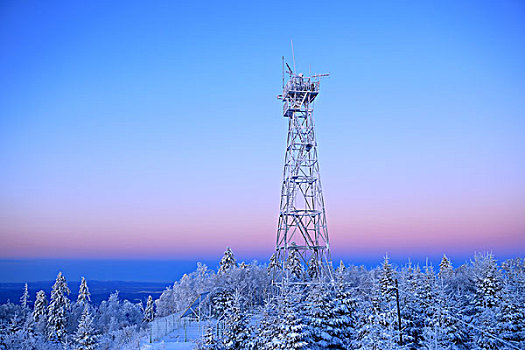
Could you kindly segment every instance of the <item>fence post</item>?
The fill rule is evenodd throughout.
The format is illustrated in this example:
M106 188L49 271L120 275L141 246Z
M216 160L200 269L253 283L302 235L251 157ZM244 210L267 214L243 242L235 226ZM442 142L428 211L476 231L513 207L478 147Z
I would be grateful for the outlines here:
M400 310L399 295L398 285L398 281L397 279L395 280L396 296L397 307L398 321L399 339L399 344L401 345L403 344L402 335L401 316Z

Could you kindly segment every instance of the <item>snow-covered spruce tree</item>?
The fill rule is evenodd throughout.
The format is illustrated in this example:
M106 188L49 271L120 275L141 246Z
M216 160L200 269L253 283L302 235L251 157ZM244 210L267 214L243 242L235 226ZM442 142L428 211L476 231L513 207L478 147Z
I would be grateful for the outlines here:
M407 348L411 349L416 348L420 348L420 342L422 338L423 321L421 305L417 296L416 298L416 291L420 282L420 277L421 273L419 268L414 269L410 260L409 260L407 265L401 271L399 284L400 292L401 315L403 331L403 345Z
M29 298L28 285L29 284L25 283L24 291L20 299L20 302L23 309L27 309L29 306Z
M306 306L306 321L308 328L308 334L307 341L310 345L310 349L345 349L342 338L343 331L334 311L332 300L333 296L330 292L330 289L321 281L316 281L314 285L309 287L308 296L308 300Z
M454 300L450 298L449 294L451 291L450 287L454 272L451 264L445 254L440 265L440 270L438 274L438 280L436 280L435 307L435 312L434 321L438 327L436 330L436 342L432 345L441 349L447 349L454 350L467 349L468 337L463 324L458 319L461 315L457 307L454 303Z
M224 346L227 350L232 349L245 349L250 341L250 331L245 313L242 308L241 301L241 296L240 291L236 290L231 301L226 309L224 321L224 335L223 342Z
M497 317L497 332L498 336L519 348L525 348L525 310L524 306L519 304L517 299L506 287L502 295L502 304L499 309L499 313Z
M500 349L501 343L486 333L494 336L497 332L497 325L499 309L501 306L501 276L496 262L491 253L483 255L477 254L473 263L474 273L474 281L476 290L474 302L476 313L473 319L474 324L481 331L477 331L474 339L478 349Z
M218 273L221 274L227 273L231 271L236 267L237 267L237 263L233 253L229 246L227 248L220 262L220 267Z
M343 276L346 269L346 268L342 260L340 260L340 263L338 267L335 272L337 272L335 273L341 276Z
M211 298L212 306L212 314L217 318L222 318L225 313L227 309L232 301L233 296L231 291L226 289L222 290L217 290Z
M392 266L389 262L388 254L385 254L384 261L382 267L380 279L381 294L388 300L392 300L394 295L395 289L394 272Z
M357 331L356 330L357 322L356 317L357 301L353 293L347 289L345 285L344 276L345 269L341 260L341 265L336 271L335 297L331 300L334 316L333 322L341 329L341 338L343 342L344 348L349 349L353 348L355 344Z
M298 278L296 279L301 279L303 275L303 269L299 255L297 249L291 249L289 254L288 257L286 267L293 277Z
M77 304L82 305L80 306L85 307L85 305L91 301L90 294L86 279L82 276L77 299Z
M87 303L81 316L79 324L74 339L76 343L75 350L92 350L96 349L97 345L97 337L93 323L93 318L89 311L89 306Z
M276 309L278 309L276 304L276 300L273 298L266 301L263 311L262 318L258 325L256 332L256 340L255 344L257 349L262 350L273 350L278 349L279 343L278 337L279 335L279 330L280 318L277 317Z
M439 279L440 279L446 282L449 278L450 279L453 273L453 268L451 263L447 256L444 254L439 266L439 271L438 275Z
M392 266L389 262L389 257L386 255L381 269L379 275L379 279L380 297L376 306L377 313L376 316L376 320L383 329L381 330L383 340L388 347L393 347L397 344L398 338L397 315L396 307L395 303L396 295L394 270Z
M204 331L201 338L195 343L197 343L195 349L198 350L220 350L221 348L218 341L216 339L213 324L212 326L211 322L205 326Z
M215 340L214 328L211 323L206 326L205 333L204 333L202 338L197 347L197 350L219 350L220 348L218 343L216 339Z
M425 268L425 273L423 276L423 282L421 291L419 295L421 303L421 307L423 318L423 338L421 343L425 348L434 349L443 342L443 339L441 331L441 306L439 303L437 296L437 286L435 278L435 274L432 266L427 265Z
M360 306L357 310L356 318L358 323L357 327L357 337L355 341L354 347L349 349L372 350L377 350L392 349L391 337L385 328L384 321L384 316L381 310L381 296L379 283L373 279L373 284L367 294L369 294L360 301Z
M292 292L288 286L283 287L282 302L282 307L279 319L280 319L280 323L279 323L277 340L270 343L273 347L268 347L268 349L280 349L284 350L305 349L308 344L306 340L307 335L306 332L306 327L297 313L294 308L294 304Z
M153 321L155 316L154 309L154 303L151 295L149 295L147 301L146 307L144 310L144 314L143 321L145 322L149 322Z
M267 270L269 275L271 275L274 271L280 267L278 262L277 259L276 253L273 253L270 258Z
M8 333L13 334L21 330L21 321L22 323L20 316L17 314L15 314L11 319L9 323L8 329Z
M48 306L47 313L47 331L48 339L55 342L64 342L66 337L66 331L68 312L70 309L70 301L68 297L70 291L65 278L60 271L52 288L51 295L51 300Z
M46 319L47 311L46 313L47 301L45 291L41 290L36 293L36 300L35 300L33 313L32 315L35 326L35 330L39 333L43 333L45 331L46 323Z
M308 275L312 280L318 278L319 270L319 264L315 254L312 254L308 264Z

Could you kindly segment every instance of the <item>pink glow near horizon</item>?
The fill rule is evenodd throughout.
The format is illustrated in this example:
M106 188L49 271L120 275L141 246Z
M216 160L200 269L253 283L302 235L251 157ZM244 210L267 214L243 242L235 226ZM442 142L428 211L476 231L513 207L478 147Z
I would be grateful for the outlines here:
M73 257L96 258L187 258L202 256L218 256L227 245L243 255L265 256L272 253L275 237L276 219L269 210L262 211L260 217L251 215L245 210L239 210L240 220L228 216L228 210L224 209L206 216L206 220L199 220L198 215L173 218L162 215L125 219L121 217L92 218L87 216L72 218L68 220L53 220L48 217L28 222L13 220L9 225L3 224L4 235L0 249L0 257L5 258L69 258ZM415 251L429 254L447 252L461 252L467 254L476 251L492 250L507 253L521 253L525 244L525 219L518 210L494 210L481 213L478 209L469 211L465 209L459 212L447 210L430 213L423 210L408 213L394 209L390 211L366 212L329 212L329 231L332 250L338 254L396 252L408 254Z

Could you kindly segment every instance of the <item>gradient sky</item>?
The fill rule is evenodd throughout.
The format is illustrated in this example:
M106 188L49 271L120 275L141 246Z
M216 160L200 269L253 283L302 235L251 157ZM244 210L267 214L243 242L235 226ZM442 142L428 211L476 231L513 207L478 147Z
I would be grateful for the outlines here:
M281 55L290 60L290 39L294 40L297 70L332 74L322 82L315 113L322 178L332 248L335 256L355 257L391 255L406 256L437 256L444 252L467 257L475 251L491 250L501 257L525 253L525 3L521 1L433 1L250 2L206 1L140 2L2 1L0 11L0 259L41 258L171 259L216 258L229 245L242 257L265 257L271 254L275 240L287 124L276 96L281 91Z

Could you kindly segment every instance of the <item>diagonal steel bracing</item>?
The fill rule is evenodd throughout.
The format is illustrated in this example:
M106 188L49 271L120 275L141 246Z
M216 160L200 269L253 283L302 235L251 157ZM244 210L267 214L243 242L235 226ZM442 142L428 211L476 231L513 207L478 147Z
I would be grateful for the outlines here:
M290 68L288 81L283 88L283 94L278 96L283 102L283 116L288 118L288 132L281 192L281 199L276 242L276 252L279 260L285 266L291 250L297 250L304 263L309 267L314 259L317 263L315 267L321 275L325 267L331 265L331 260L325 210L321 184L314 123L313 116L313 103L319 92L319 79L321 75L306 77L301 74L294 74Z

